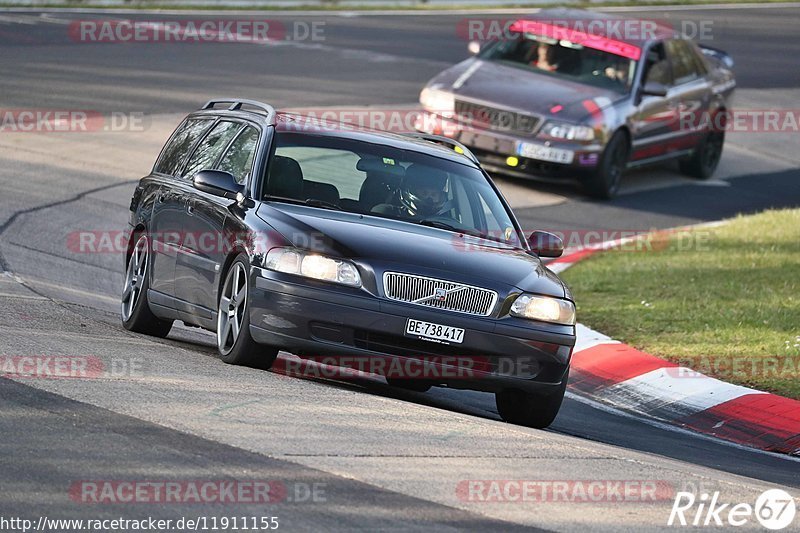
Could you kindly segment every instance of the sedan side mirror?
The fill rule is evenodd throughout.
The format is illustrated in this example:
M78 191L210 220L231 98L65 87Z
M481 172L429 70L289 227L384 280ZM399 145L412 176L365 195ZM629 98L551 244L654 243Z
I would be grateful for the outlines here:
M662 97L666 97L668 92L668 88L663 84L658 82L650 81L645 83L642 90L642 94L652 96Z
M528 240L529 245L534 253L541 257L556 258L562 256L564 249L562 239L553 233L538 230L532 232Z
M244 191L245 187L237 182L233 175L225 171L213 170L201 170L193 176L193 184L196 189L217 196L239 201Z
M470 41L468 44L468 50L472 55L476 55L480 52L481 46L481 45L479 41Z

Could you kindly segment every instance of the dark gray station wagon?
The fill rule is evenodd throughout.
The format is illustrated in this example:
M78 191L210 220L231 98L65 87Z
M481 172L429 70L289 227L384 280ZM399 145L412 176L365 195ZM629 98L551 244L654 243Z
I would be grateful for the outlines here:
M564 395L575 338L575 308L568 287L539 260L560 255L564 246L555 235L536 231L526 238L508 205L469 150L451 140L422 135L402 135L360 130L277 112L270 106L253 100L213 100L187 117L178 127L164 147L150 174L140 180L130 203L130 235L121 308L123 325L130 330L165 337L175 320L215 332L220 356L225 362L267 369L275 363L280 349L307 359L319 358L385 375L390 384L419 391L439 386L495 392L499 412L506 421L538 427L548 426L557 414Z

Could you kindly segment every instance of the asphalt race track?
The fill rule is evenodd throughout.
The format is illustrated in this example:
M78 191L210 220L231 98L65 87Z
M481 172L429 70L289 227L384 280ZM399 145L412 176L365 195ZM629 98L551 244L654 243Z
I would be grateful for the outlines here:
M7 109L73 109L143 118L141 127L66 133L0 133L0 279L0 355L91 355L112 371L92 379L0 379L0 516L63 518L277 516L286 531L464 529L511 531L517 528L653 531L665 529L673 497L650 503L475 503L456 490L465 480L655 480L688 490L720 491L726 501L751 503L767 487L800 487L800 460L749 450L614 412L572 395L568 397L554 425L545 432L501 423L491 395L443 389L423 394L393 390L380 378L355 380L303 379L225 365L217 360L212 336L177 325L166 341L130 334L118 324L118 291L122 284L122 259L118 253L81 253L69 245L76 232L124 230L133 183L148 172L164 141L182 116L213 96L243 96L291 108L362 107L403 110L414 106L420 87L439 70L467 56L466 43L454 29L468 15L242 14L238 18L270 18L285 24L324 22L324 40L270 44L82 43L69 37L70 22L85 18L198 19L192 15L0 11L0 107ZM573 185L497 179L526 229L636 231L709 221L766 208L800 206L800 155L797 133L731 133L716 178L702 184L682 177L670 166L641 170L626 176L621 196L610 202L589 201ZM646 17L713 22L713 45L731 53L737 61L737 105L751 109L794 108L800 96L798 6L746 9L703 8L647 11ZM268 480L286 487L287 498L272 504L75 503L74 485L86 480L191 480L196 479Z

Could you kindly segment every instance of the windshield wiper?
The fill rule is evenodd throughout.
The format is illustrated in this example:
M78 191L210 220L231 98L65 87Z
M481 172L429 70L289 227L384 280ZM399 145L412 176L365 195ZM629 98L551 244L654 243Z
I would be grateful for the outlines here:
M344 210L339 206L332 203L317 199L310 198L305 200L280 196L267 195L262 199L269 201L274 201L314 207L337 210Z
M343 208L333 203L313 198L308 198L304 203L308 206L329 209L338 210L342 212Z
M421 225L427 226L454 232L482 238L488 238L477 230L457 227L448 223L435 219L424 219L417 222Z
M457 232L464 233L461 229L447 223L434 219L424 219L417 222L421 225Z
M460 233L503 244L513 247L513 244L499 238L489 235L484 234L477 230L471 229L460 228L436 219L424 219L417 222L421 225L427 226L454 232Z

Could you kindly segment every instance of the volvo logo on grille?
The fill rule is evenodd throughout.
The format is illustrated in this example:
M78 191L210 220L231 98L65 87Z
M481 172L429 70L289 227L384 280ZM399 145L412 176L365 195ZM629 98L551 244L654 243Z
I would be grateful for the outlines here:
M440 301L442 302L446 300L447 296L447 290L443 288L436 288L434 294L434 298L436 301Z

